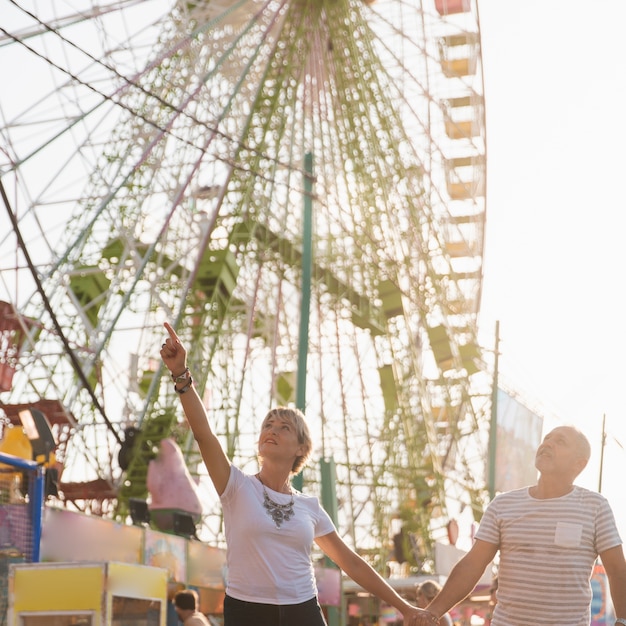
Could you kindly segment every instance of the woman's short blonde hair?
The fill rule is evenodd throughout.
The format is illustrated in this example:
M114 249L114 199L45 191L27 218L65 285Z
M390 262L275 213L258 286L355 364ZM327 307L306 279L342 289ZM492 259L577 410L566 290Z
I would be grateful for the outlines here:
M298 474L306 464L310 455L312 448L312 442L309 429L304 415L299 409L282 406L278 406L270 410L264 418L263 425L270 419L277 419L289 422L295 429L299 444L305 447L303 455L296 457L291 470L292 475Z

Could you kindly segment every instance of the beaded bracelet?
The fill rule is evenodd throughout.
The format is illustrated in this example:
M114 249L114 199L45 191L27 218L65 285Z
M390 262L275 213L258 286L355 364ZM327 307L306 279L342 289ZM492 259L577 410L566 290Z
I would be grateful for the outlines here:
M190 371L188 367L186 367L184 371L179 375L176 376L172 374L171 375L172 380L175 382L186 380L191 377L190 376Z
M179 388L176 387L176 384L174 384L174 390L180 395L181 395L187 392L191 387L193 383L193 379L190 375L187 380L187 382L183 387Z

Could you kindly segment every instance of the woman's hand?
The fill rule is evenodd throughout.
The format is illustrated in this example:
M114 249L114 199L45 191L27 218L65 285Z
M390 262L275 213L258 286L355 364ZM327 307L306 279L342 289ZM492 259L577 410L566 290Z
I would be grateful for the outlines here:
M160 355L165 365L173 376L178 376L184 373L187 366L186 362L187 352L173 328L167 321L164 324L169 336L161 346Z

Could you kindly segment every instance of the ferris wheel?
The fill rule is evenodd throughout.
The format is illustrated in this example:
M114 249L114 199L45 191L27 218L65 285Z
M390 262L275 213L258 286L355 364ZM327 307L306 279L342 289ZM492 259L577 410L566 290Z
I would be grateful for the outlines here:
M194 471L202 472L196 451L183 427L178 401L157 357L165 321L171 321L190 349L189 366L232 461L249 471L256 462L257 426L271 405L292 404L304 409L316 442L315 455L334 470L340 532L363 549L384 554L392 518L400 519L424 545L443 533L456 508L480 505L483 476L486 374L477 340L485 214L485 132L479 21L475 0L374 1L348 0L118 0L44 3L36 9L19 0L1 0L0 65L5 84L25 85L19 94L6 89L0 99L0 178L2 193L0 240L1 371L0 399L6 420L14 421L19 407L36 405L48 416L58 441L61 503L107 515L122 515L129 497L145 495L146 467L159 440L175 432ZM206 537L221 540L218 503L207 494ZM320 469L314 463L303 472L304 490L321 490ZM137 441L120 467L120 452L131 433Z

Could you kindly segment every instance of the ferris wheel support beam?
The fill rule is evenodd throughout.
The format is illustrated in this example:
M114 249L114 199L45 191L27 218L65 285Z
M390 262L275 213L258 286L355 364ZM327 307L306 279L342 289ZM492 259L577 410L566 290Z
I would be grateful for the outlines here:
M306 404L306 382L309 327L313 254L313 247L312 240L313 236L312 205L312 199L313 187L312 183L313 169L313 153L306 152L304 162L304 167L303 232L302 273L302 291L298 357L298 370L296 391L297 395L296 405L300 410L304 411Z

